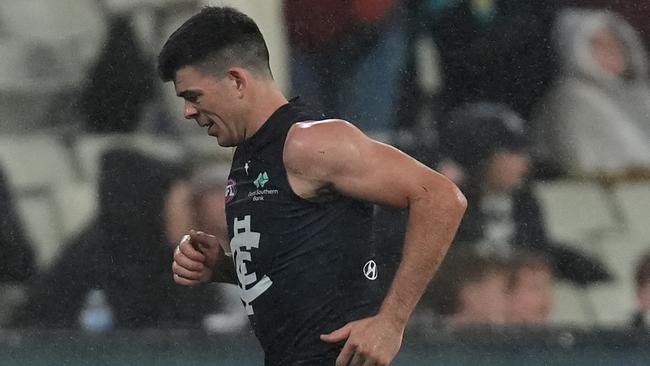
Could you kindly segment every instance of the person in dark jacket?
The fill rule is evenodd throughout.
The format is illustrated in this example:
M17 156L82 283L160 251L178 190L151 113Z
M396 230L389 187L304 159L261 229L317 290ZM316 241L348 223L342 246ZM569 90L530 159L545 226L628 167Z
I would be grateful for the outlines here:
M549 238L545 227L543 213L527 176L531 162L527 152L529 144L526 133L524 120L506 104L480 102L466 104L452 111L441 129L441 142L444 152L465 170L467 178L462 185L468 200L468 209L456 237L456 246L471 246L481 254L509 256L515 249L536 250L549 255L560 277L581 285L609 279L610 275L601 263Z
M597 261L549 238L545 226L542 209L533 191L528 175L531 163L527 151L529 145L523 119L508 106L498 103L481 102L465 104L449 113L445 121L440 124L440 142L439 151L429 151L430 157L419 156L425 164L440 164L442 158L455 162L463 172L461 181L455 181L463 190L468 200L468 208L457 233L451 251L471 248L481 255L508 257L519 250L530 251L540 251L549 257L560 279L567 279L580 286L610 279L610 275L604 266ZM404 234L403 227L407 217L404 211L381 207L376 212L376 221L374 232L380 251L384 254L379 265L390 278L395 271L402 253L392 243L402 241Z
M85 120L85 131L98 133L115 132L132 132L138 129L145 106L154 99L155 72L151 62L146 58L138 44L136 35L129 16L117 15L110 18L108 32L104 47L96 62L90 70L87 77L88 81L81 94L79 104Z
M0 216L0 282L22 282L31 277L36 271L35 259L33 249L22 227L9 186L9 183L5 177L0 166L0 212L3 212Z
M200 325L204 315L213 310L214 298L210 288L195 289L178 286L173 282L169 264L173 256L173 246L181 239L170 232L170 212L169 201L178 189L189 183L184 180L185 170L178 164L161 161L134 151L114 150L103 155L99 191L99 211L96 219L63 250L59 258L47 272L37 280L30 292L27 303L15 316L15 326L41 326L59 328L75 328L79 326L79 319L87 294L94 289L102 289L113 314L114 328L165 327L192 327Z
M443 0L435 1L419 0L417 13L425 32L431 35L440 53L440 66L445 82L441 97L444 110L448 111L462 104L487 98L508 103L519 113L527 118L532 106L550 84L557 68L555 56L549 37L554 17L562 2L555 0L504 0L482 1L459 0L455 1Z
M405 27L405 21L401 2L393 0L332 0L328 1L312 0L283 0L283 9L289 47L289 67L291 82L294 90L299 90L305 102L316 110L323 112L325 117L342 117L354 122L362 130L383 130L393 127L398 104L399 86L405 64L407 33Z

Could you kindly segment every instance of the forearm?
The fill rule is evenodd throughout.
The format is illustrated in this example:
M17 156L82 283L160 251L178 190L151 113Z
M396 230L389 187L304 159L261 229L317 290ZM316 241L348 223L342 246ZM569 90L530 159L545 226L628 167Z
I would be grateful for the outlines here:
M464 198L455 186L442 195L424 195L409 202L409 213L402 260L389 291L380 309L380 314L389 316L401 324L405 325L428 284L431 280L445 256L458 227L466 206Z

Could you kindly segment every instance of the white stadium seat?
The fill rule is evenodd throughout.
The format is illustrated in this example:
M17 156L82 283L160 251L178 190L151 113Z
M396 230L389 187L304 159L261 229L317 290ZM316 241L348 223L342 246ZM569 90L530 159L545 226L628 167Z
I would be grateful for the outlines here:
M98 201L97 194L97 186L93 184L84 182L80 182L63 186L54 194L57 201L57 206L61 207L60 214L60 220L62 227L62 235L65 240L69 240L82 230L94 219Z
M70 181L76 180L75 173L70 164L69 153L59 140L50 136L16 135L2 135L0 139L0 162L15 189L25 189L64 184Z
M577 326L584 327L592 325L595 321L585 309L585 301L586 292L579 288L567 282L563 281L555 283L554 292L554 305L550 320L551 324L561 326Z
M617 232L621 230L621 224L612 211L611 198L597 183L589 181L555 181L547 183L539 183L534 187L544 214L546 227L551 238L575 245L593 254L599 254L599 249L596 244L603 235L612 232Z
M646 245L650 246L650 182L638 182L636 183L622 183L613 187L613 193L620 211L625 221L625 229L635 238L641 240L645 239Z
M91 183L96 184L99 178L101 160L101 156L107 151L114 148L132 148L157 157L168 160L178 160L185 156L185 149L178 141L149 135L119 134L91 134L79 136L76 140L74 149L76 158L81 169L83 180Z
M42 192L17 197L17 208L26 233L34 247L37 263L41 268L45 268L50 264L63 243L63 238L62 223L60 219L59 212L53 200L51 191L40 191Z
M637 264L642 255L650 249L648 244L628 234L613 233L604 237L599 245L603 251L601 259L615 277L615 282L610 284L592 287L589 291L597 310L599 324L606 325L614 325L629 322L635 303L635 289L634 276Z
M69 153L57 138L44 135L39 136L5 135L0 138L0 164L8 180L27 234L35 247L39 264L46 265L61 246L66 231L63 212L66 208L57 200L56 193L76 183L76 175L70 164Z

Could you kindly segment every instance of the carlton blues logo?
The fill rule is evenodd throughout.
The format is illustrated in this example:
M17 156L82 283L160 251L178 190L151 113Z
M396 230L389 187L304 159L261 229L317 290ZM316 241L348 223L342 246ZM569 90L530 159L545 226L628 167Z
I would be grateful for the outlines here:
M227 185L225 189L225 203L228 203L235 197L236 193L236 183L233 179L229 179L227 183Z
M234 235L231 240L230 244L233 252L233 256L239 284L241 300L244 302L246 311L248 315L253 315L254 311L252 303L254 300L265 292L272 286L273 282L266 274L260 279L257 273L249 268L249 264L253 264L252 255L252 250L259 248L261 234L251 230L251 215L247 215L242 219L235 218L233 222L233 229Z

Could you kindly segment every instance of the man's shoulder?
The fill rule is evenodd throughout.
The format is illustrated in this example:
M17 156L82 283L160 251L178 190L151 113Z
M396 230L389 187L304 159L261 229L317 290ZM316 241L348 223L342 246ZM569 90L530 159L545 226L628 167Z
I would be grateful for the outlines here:
M298 122L291 126L285 142L285 155L289 152L297 152L301 154L316 152L321 154L332 148L343 147L345 143L350 142L363 136L363 133L351 123L341 119L327 119L325 120Z
M331 141L334 138L353 133L358 130L354 125L347 121L340 119L326 119L322 120L297 122L292 125L287 136L287 142L298 143L307 142L314 143Z
M295 167L299 170L316 165L325 165L329 162L336 161L350 152L350 148L364 136L360 130L350 123L344 120L338 119L328 119L326 120L299 122L295 123L290 129L285 142L283 158L286 167L290 169Z

